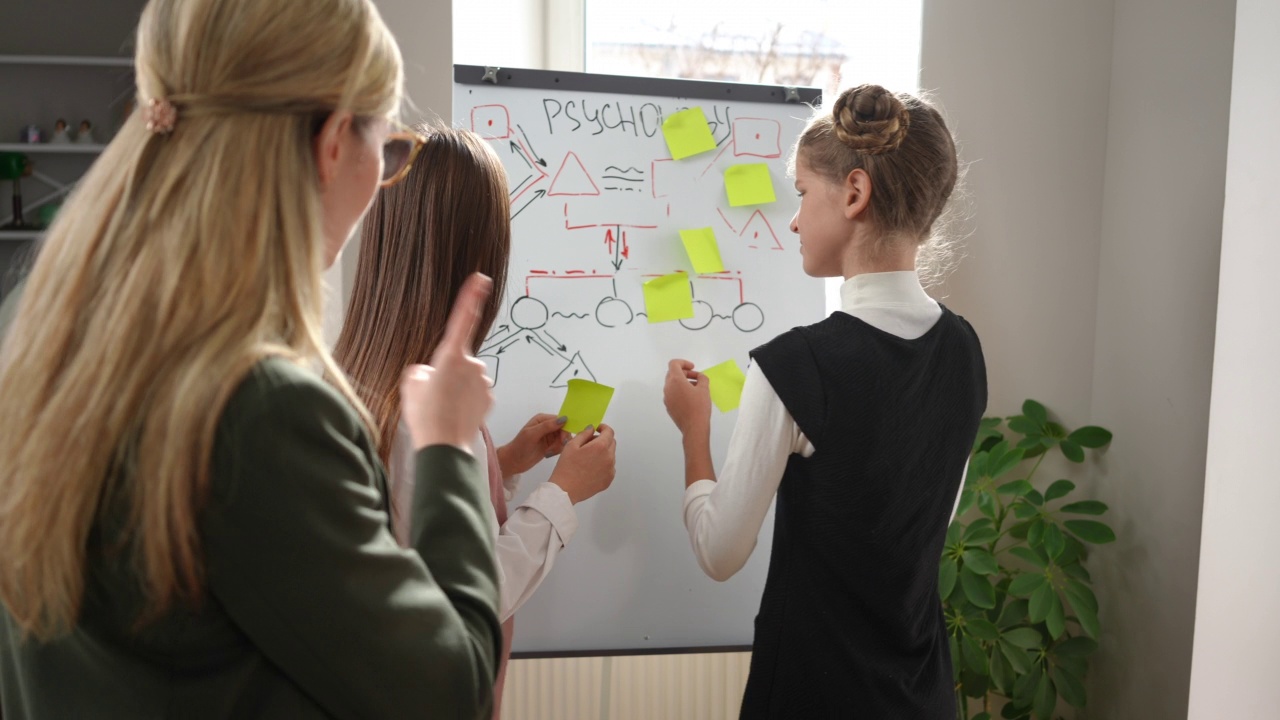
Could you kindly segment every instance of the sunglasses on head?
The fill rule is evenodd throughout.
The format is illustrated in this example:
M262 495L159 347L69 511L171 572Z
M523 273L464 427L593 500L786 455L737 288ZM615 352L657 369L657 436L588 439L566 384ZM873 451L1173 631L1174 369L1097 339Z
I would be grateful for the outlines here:
M380 186L384 188L392 186L404 179L410 171L413 162L427 140L420 134L402 126L397 125L395 130L388 135L383 145L383 170Z

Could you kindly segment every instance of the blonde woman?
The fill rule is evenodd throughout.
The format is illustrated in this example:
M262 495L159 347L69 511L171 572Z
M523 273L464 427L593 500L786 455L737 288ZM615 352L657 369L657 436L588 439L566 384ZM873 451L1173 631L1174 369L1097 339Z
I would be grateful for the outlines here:
M385 476L368 416L318 337L322 269L333 261L379 187L403 177L419 145L390 128L403 82L398 48L369 0L151 0L140 19L136 65L139 107L60 214L33 268L0 351L0 699L4 718L310 718L479 717L488 713L501 643L493 542L486 524L488 494L469 445L491 401L482 364L467 353L489 286L479 275L464 288L431 366L411 366L401 382L403 415L418 456L410 549L400 549L388 528Z

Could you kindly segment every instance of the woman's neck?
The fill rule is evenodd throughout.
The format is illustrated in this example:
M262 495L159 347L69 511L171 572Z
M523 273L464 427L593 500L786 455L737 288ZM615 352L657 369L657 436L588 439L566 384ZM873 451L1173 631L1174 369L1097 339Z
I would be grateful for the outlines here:
M862 252L851 252L844 258L842 273L846 280L860 274L902 271L914 271L916 267L916 259L918 248L916 243L899 241L874 253Z

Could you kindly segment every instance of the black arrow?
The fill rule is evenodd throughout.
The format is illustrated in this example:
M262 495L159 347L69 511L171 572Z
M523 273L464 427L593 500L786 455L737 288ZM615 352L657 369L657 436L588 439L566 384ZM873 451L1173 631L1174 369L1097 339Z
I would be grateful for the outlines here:
M516 336L516 338L507 343L503 345L496 351L495 355L499 355L503 353L506 348L518 342L520 338Z
M567 351L567 346L553 336L551 336L549 332L544 331L545 334L558 346L558 350L562 351Z
M535 344L546 351L550 355L556 354L549 348L540 341L536 339L533 335L528 335L524 337L527 342Z
M511 216L512 221L525 209L536 200L546 196L546 190L539 190L534 193L533 197Z
M532 167L529 160L521 150L518 144L514 141L510 141L510 147L512 152L518 155L525 161L527 166Z
M529 175L518 185L509 193L509 196L513 197L517 196L520 190L533 179L534 175Z
M547 167L547 162L539 156L534 149L525 132L519 124L517 124L517 128L519 129L523 136L530 153L532 153L538 164L544 167Z
M509 324L503 324L496 327L494 331L490 333L486 340L486 341L490 340L500 334L509 330Z

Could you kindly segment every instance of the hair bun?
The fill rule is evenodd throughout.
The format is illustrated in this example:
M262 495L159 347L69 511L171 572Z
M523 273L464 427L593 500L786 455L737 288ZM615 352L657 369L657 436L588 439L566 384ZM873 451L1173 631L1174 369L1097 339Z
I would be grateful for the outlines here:
M834 131L838 139L853 150L868 154L880 154L897 149L905 137L910 123L910 113L898 97L879 85L863 85L844 91L837 99L833 108Z

